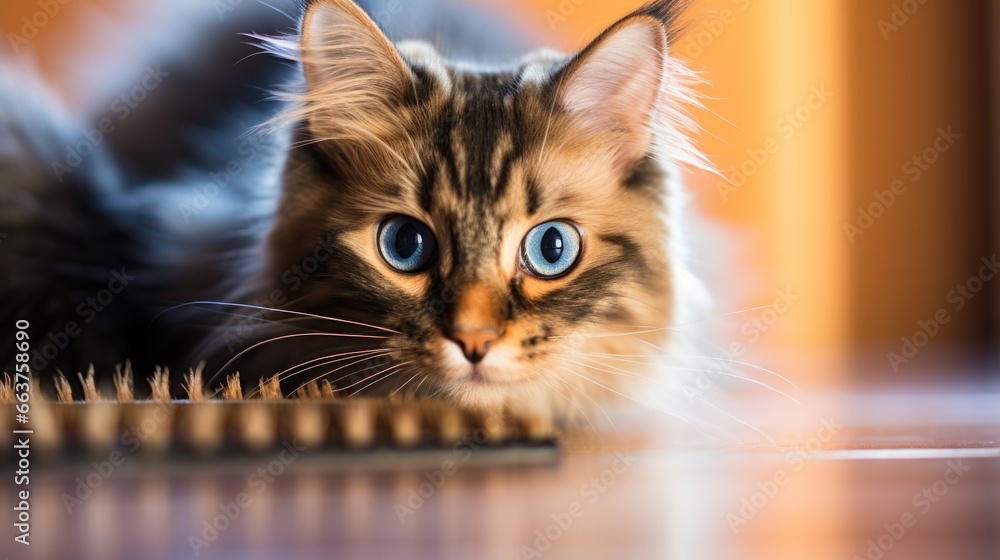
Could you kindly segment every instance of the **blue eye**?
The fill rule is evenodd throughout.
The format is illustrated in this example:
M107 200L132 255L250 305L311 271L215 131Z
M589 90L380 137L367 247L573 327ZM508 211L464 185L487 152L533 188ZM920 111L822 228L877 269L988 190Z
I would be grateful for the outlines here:
M379 252L388 265L399 272L410 273L419 272L427 268L436 255L437 250L436 240L427 226L415 219L403 216L397 216L385 220L379 227L377 236Z
M529 272L536 277L549 279L558 277L568 272L578 260L581 250L581 239L579 231L573 225L559 221L552 221L537 226L528 232L522 243L521 254L522 263Z

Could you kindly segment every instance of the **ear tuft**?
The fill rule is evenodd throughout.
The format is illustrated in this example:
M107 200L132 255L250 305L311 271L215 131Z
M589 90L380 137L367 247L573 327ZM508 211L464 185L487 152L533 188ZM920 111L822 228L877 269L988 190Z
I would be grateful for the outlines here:
M684 30L681 23L682 16L691 5L693 4L694 0L654 0L649 2L631 15L646 15L651 16L657 19L667 31L668 38L672 41L676 37L682 34Z

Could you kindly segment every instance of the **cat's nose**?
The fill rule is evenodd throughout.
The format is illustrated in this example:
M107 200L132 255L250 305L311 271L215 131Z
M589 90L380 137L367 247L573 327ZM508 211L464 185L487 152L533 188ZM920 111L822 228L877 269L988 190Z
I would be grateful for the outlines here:
M465 356L471 363L475 364L481 361L485 356L491 344L500 338L500 334L496 329L490 328L479 328L481 329L463 330L451 329L448 333L449 338L456 342L462 349Z

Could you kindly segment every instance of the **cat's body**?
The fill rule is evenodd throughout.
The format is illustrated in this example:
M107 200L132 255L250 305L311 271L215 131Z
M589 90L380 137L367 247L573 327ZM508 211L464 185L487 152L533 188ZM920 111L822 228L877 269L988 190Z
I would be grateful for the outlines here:
M302 76L282 112L230 149L205 157L194 173L142 173L156 166L107 161L122 150L98 150L58 183L49 167L76 132L42 103L36 116L1 114L0 162L3 166L0 260L13 273L0 286L0 321L30 320L37 351L36 375L78 370L91 361L104 372L128 357L144 366L190 367L203 358L214 384L237 369L245 379L281 373L286 391L313 379L327 379L342 391L443 397L486 408L522 406L565 419L607 397L646 397L654 372L646 358L666 353L668 325L685 319L686 308L701 295L683 263L678 163L699 163L682 131L683 69L666 54L680 2L657 1L615 24L577 57L539 50L505 65L483 65L484 51L505 59L495 35L480 33L448 51L465 62L452 64L426 42L390 42L375 24L393 3L368 5L369 17L348 0L317 0L306 4L300 40L263 39L271 50L297 60L301 69L271 71ZM277 106L251 106L232 121L264 120ZM432 14L427 21L444 33L450 24ZM64 339L68 342L49 358L41 350ZM396 36L420 36L419 29L398 29ZM111 301L89 305L104 290ZM77 323L79 334L65 334L68 323Z

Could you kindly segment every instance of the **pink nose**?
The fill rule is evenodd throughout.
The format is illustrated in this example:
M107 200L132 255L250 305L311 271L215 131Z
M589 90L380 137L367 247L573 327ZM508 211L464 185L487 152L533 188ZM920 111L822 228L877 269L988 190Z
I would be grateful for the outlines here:
M490 344L500 338L500 334L496 329L490 328L485 329L465 330L452 330L448 332L449 337L461 347L467 359L474 364L480 362L486 354L489 348Z

